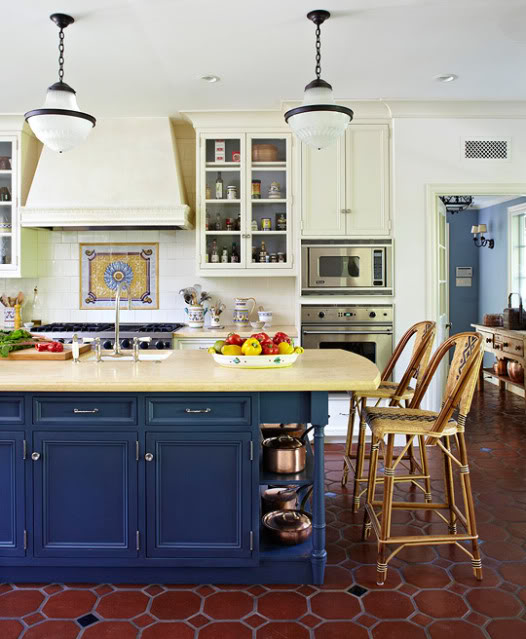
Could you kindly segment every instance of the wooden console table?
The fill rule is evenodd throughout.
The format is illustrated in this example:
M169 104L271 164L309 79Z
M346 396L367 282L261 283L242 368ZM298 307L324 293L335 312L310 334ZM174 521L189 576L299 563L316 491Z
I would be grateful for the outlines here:
M492 327L476 324L470 325L479 333L483 336L484 351L493 354L500 359L504 358L519 362L526 369L526 331L522 330L512 330L499 327ZM479 378L479 390L483 391L483 375L487 374L498 379L500 388L505 388L505 383L525 390L525 399L526 397L526 374L523 383L513 381L506 375L497 375L492 368L484 368L482 363Z

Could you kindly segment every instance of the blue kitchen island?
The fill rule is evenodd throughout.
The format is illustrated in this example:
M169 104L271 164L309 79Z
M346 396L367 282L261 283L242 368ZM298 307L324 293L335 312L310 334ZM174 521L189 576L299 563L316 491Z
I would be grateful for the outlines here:
M206 352L178 351L162 362L95 362L86 358L79 363L0 361L0 579L9 582L241 583L322 583L326 561L325 540L323 432L328 420L328 390L376 389L380 379L377 368L369 361L343 351L307 351L293 368L273 370L238 370L218 367ZM299 546L280 546L267 539L261 526L260 493L268 485L298 485L301 491L313 486L311 505L314 532L309 540ZM293 476L266 473L261 466L260 423L302 422L314 424L313 444L308 446L306 470Z

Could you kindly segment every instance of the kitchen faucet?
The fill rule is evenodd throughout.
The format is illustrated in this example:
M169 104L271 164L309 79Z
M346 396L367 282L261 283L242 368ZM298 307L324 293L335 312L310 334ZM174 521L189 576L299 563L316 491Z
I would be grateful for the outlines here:
M122 356L120 341L120 306L121 292L127 288L128 294L128 310L132 310L132 302L131 285L122 281L117 284L115 302L115 338L113 352L113 356L117 357Z

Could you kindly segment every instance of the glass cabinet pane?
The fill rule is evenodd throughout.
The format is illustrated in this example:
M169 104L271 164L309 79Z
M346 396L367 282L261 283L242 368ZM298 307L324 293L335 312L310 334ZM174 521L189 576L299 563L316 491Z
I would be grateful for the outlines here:
M218 267L240 267L241 258L240 233L217 232L212 231L206 233L206 248L204 258L205 264Z
M13 243L12 236L13 214L12 201L13 197L12 178L13 144L11 141L0 141L0 265L13 265Z
M13 263L12 256L12 237L8 235L2 235L0 232L0 266L5 265L10 265Z

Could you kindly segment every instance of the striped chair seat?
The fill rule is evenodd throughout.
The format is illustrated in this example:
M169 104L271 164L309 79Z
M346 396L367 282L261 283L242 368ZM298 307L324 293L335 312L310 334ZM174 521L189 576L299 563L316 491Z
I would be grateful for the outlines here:
M432 435L432 430L438 416L438 413L432 411L399 407L365 407L365 418L366 422L376 437L382 438L387 434L422 435ZM440 434L440 436L448 436L456 434L457 430L457 422L451 418L447 425Z
M396 391L399 385L398 383L389 381L381 381L379 387L373 391L369 390L362 396L358 390L354 392L355 397L357 398L365 396L372 399L391 399L395 398L401 401L404 400L410 400L414 394L414 389L408 386L405 391L398 396L396 396Z

